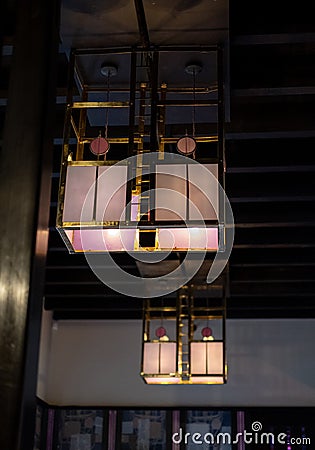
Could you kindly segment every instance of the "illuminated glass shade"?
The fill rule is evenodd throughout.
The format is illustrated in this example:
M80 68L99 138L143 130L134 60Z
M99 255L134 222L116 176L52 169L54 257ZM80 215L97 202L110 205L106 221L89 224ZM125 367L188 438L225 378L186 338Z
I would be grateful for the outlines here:
M142 375L147 384L176 384L180 381L176 374L176 350L177 346L175 342L145 342L143 350L143 368Z
M101 165L97 162L84 163L72 161L68 163L64 186L60 188L57 228L70 252L134 252L146 250L163 251L208 251L215 252L219 250L219 226L216 212L218 205L218 188L217 184L218 164L205 164L206 171L200 171L200 165L188 164L156 164L155 183L154 206L155 216L149 224L139 220L138 213L140 196L132 194L129 199L128 178L128 165ZM141 242L139 230L149 231L153 244L148 247ZM200 224L201 219L205 222Z
M187 165L181 164L175 165L165 164L156 166L156 190L155 194L156 216L156 220L160 221L193 220L198 220L202 217L203 220L218 220L217 214L215 210L218 210L218 186L217 182L218 174L218 164L206 164L202 166L208 170L200 170L200 165L189 164ZM190 201L190 207L188 206L187 195ZM176 204L176 213L173 211Z
M64 226L79 225L93 225L106 222L121 221L125 220L126 191L127 185L127 166L117 166L113 167L107 166L78 166L74 165L67 168L63 213L62 221Z
M137 228L113 228L104 229L100 228L94 229L67 229L59 230L71 253L72 252L113 252L136 251L141 250L139 242L139 234ZM155 251L183 251L187 250L196 251L200 250L213 251L217 251L219 246L218 237L218 227L208 227L207 229L191 228L168 228L156 228L153 232L157 235Z
M154 300L147 299L144 303L141 375L147 384L177 384L181 385L204 384L225 384L227 372L226 366L225 335L226 302L224 288L220 297L211 299L201 296L202 297L187 296L191 291L188 287L179 291L175 304L173 299L166 303Z
M203 342L191 342L190 347L190 370L191 374L190 381L194 384L221 384L225 383L225 372L224 349L224 343L221 341L205 341Z

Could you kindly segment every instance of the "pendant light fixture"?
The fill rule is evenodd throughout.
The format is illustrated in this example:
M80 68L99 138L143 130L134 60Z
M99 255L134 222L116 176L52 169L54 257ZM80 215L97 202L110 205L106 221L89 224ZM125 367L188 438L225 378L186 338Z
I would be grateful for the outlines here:
M166 129L160 132L164 143L178 144L178 152L189 156L186 160L177 153L151 151L151 132L157 121L157 116L146 92L148 86L142 82L143 78L142 56L152 57L143 50L131 53L130 62L129 85L126 79L124 56L110 50L102 60L104 65L99 64L99 53L91 67L98 67L98 75L90 86L79 71L79 77L85 90L80 102L70 101L65 118L65 130L59 192L57 220L56 226L70 253L101 253L130 251L138 253L151 252L204 252L215 253L225 249L225 226L223 222L224 205L219 194L219 182L223 177L221 162L223 146L218 146L218 152L211 160L198 163L194 160L197 142L216 142L217 136L202 136L198 134L196 106L216 104L214 100L199 100L197 94L206 92L205 77L197 79L197 75L208 66L199 64L199 49L193 63L183 64L183 77L187 77L186 87L174 85L170 90L173 99L158 98L155 106L169 111L175 106L179 113L184 107L192 121L181 129L188 132L179 140L176 136L165 137ZM119 144L116 161L107 154L111 143ZM73 62L73 70L85 62L85 55L80 53ZM76 134L77 148L72 159L70 137ZM158 58L151 75L162 73ZM119 137L110 136L112 122L121 125L115 128L115 135L121 133ZM91 130L101 122L102 130L91 137ZM116 110L129 112L128 125L124 114L118 115ZM178 94L184 94L185 100L176 101ZM115 108L115 117L109 116L111 108ZM146 116L150 116L150 126L145 125ZM85 144L89 145L90 158L85 151ZM120 159L126 154L131 158L127 161ZM89 123L84 118L90 110ZM165 325L166 335L170 337L169 329ZM115 80L115 95L111 86ZM138 186L133 196L133 185ZM119 61L119 70L113 62ZM138 114L142 119L137 121Z
M213 299L211 303L203 298L195 298L188 294L186 286L178 294L177 304L159 305L148 298L144 303L142 354L141 375L146 384L225 384L227 379L225 325L226 321L226 307L225 288L221 298ZM164 319L167 325L160 325Z

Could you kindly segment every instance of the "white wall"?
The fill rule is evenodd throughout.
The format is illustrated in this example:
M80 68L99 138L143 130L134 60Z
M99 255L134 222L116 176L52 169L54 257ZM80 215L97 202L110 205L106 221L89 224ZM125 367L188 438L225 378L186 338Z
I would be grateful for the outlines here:
M149 386L144 383L139 375L140 365L142 325L140 321L128 321L58 322L58 330L52 330L51 348L49 354L47 387L44 399L49 403L63 405L140 406L315 406L315 361L313 348L315 340L315 320L228 320L227 326L228 368L228 383L222 386Z
M52 312L43 309L42 313L41 334L40 338L39 361L38 369L37 392L37 396L42 399L46 398L47 394L49 366L51 355L50 348L51 350L52 327L53 323L52 318Z

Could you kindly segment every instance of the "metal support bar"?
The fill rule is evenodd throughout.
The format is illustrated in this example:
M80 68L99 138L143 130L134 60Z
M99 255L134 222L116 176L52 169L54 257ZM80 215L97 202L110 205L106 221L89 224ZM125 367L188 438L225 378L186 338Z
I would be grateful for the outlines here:
M136 68L137 56L136 52L131 52L130 71L130 86L129 109L129 135L128 139L129 143L128 150L128 156L132 156L134 151L134 144L135 138L134 134L135 130L135 118L136 96Z
M217 45L208 46L206 45L192 45L188 46L180 45L173 45L171 46L155 46L155 49L161 52L215 52L219 49ZM131 47L101 47L97 48L79 48L75 49L75 55L100 55L117 53L118 54L127 54L131 52ZM140 52L147 50L149 53L150 49L149 48L145 49L141 46L136 46L132 48Z
M159 111L158 131L159 151L160 153L159 158L163 159L164 149L164 142L162 141L162 137L165 136L165 126L166 110L165 105L160 104L166 101L166 96L167 86L164 82L161 87L161 98L160 98L158 111Z
M79 123L79 127L78 134L79 134L77 147L76 160L83 160L84 158L84 144L81 140L81 137L85 135L86 128L87 110L85 109L81 109L80 112ZM88 100L88 94L85 88L84 87L82 94L82 101L85 102Z
M224 93L223 52L221 45L217 52L217 69L218 91L218 151L219 181L224 190L225 187L225 172L226 168L225 157L225 116ZM225 220L225 204L223 194L221 191L219 194L219 222L224 224Z
M74 102L71 107L71 108L75 109L86 108L123 108L128 107L130 106L129 102Z
M196 101L187 99L183 100L160 100L157 105L158 106L217 106L219 101L215 100L200 100Z
M179 88L174 87L166 89L168 93L185 94L193 92L193 88L189 87L183 87ZM196 87L195 89L195 93L198 94L208 94L213 92L217 92L218 89L217 86L211 86L207 87ZM87 89L89 93L90 92L106 92L107 88L106 88L102 85L89 85ZM123 93L127 93L131 90L128 88L115 88L111 87L111 92ZM162 92L162 88L158 88L158 92ZM136 89L137 92L140 89Z
M151 79L151 117L150 126L151 130L150 141L150 151L152 152L158 150L157 139L157 114L158 94L157 89L158 91L158 71L159 57L159 53L155 51L152 56L152 60L150 65Z
M73 117L71 116L70 120L72 128L73 129L76 136L78 142L80 142L80 136L79 131L76 125Z
M127 144L130 142L129 138L125 137L113 138L115 137L109 137L111 138L107 138L107 141L110 143L121 144ZM96 137L83 137L80 139L80 143L84 144L92 142L95 138ZM134 143L138 144L139 143L143 141L141 140L143 139L134 137L133 142Z
M216 135L212 135L214 136L202 136L196 137L194 138L197 143L200 142L217 142L218 140L218 136ZM179 140L178 139L177 137L162 137L161 139L160 137L160 142L164 144L175 143Z
M144 8L142 0L134 0L135 7L137 16L138 26L140 36L140 40L143 48L145 49L149 49L150 47L150 43L148 29L145 14Z

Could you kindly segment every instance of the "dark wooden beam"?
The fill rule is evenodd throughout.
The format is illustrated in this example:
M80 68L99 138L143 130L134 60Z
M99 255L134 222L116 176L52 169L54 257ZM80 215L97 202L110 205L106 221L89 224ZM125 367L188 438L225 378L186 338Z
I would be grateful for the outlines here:
M0 447L7 450L32 449L35 426L37 372L42 303L44 288L44 270L48 236L48 222L49 212L53 114L55 101L56 66L59 38L59 0L44 3L40 0L22 0L18 2L16 32L14 39L14 54L10 72L9 99L6 115L0 173L0 248L1 252L0 265L0 287L1 291L0 312L0 350L1 358L0 381L0 407L2 414L0 433Z

